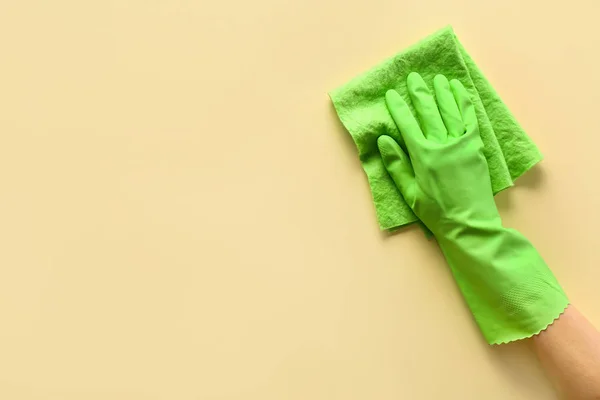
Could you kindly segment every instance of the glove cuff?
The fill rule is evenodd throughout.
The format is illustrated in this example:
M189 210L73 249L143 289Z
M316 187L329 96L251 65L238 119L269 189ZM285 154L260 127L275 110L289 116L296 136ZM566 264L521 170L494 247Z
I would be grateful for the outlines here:
M542 258L530 242L517 231L494 225L488 228L472 228L454 235L449 235L455 239L442 238L438 240L460 289L484 336L489 344L498 344L528 338L544 330L563 312L569 303L567 296Z

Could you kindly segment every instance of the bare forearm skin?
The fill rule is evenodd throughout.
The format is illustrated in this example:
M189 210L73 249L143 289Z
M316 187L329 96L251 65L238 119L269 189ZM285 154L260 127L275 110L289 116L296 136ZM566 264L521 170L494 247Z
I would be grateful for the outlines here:
M585 400L592 399L600 399L600 334L594 327L574 306L570 305L560 317L544 331L535 336L531 340L533 348L545 369L557 385L560 391L569 399Z

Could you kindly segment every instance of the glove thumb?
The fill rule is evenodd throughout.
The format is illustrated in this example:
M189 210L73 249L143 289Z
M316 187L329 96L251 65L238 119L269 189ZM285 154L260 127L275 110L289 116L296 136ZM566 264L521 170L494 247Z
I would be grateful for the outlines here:
M377 143L384 165L389 174L392 178L408 205L412 208L415 204L416 186L415 176L413 168L409 158L395 140L389 136L383 135L378 138Z

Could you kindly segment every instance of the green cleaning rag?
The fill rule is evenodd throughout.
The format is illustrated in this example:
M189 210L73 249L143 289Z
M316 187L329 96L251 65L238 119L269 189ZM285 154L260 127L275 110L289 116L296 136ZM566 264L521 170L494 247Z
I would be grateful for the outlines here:
M409 72L418 72L431 88L434 76L440 73L450 79L458 79L467 89L475 106L482 140L490 172L492 187L494 194L513 185L513 181L541 160L542 156L536 146L524 131L458 40L451 27L446 27L329 93L341 121L351 135L358 149L359 156L370 185L380 228L390 230L419 220L403 199L385 168L377 147L377 138L382 135L389 135L402 144L402 139L386 107L385 94L387 90L394 89L404 97L408 104L412 107L407 91L406 83Z

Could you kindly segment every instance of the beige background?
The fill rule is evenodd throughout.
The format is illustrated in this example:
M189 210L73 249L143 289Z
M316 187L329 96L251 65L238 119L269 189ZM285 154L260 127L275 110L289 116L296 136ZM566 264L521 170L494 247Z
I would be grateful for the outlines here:
M492 348L486 345L464 305L437 247L414 228L389 238L378 230L366 181L351 141L336 117L325 92L449 22L545 155L545 162L497 200L507 224L520 229L539 248L578 307L600 326L599 190L600 98L598 2L577 0L567 2L450 0L393 1L303 0L206 1L178 0L151 1L5 0L0 3L0 244L0 398L9 400L186 399L553 399L556 395L525 344Z

